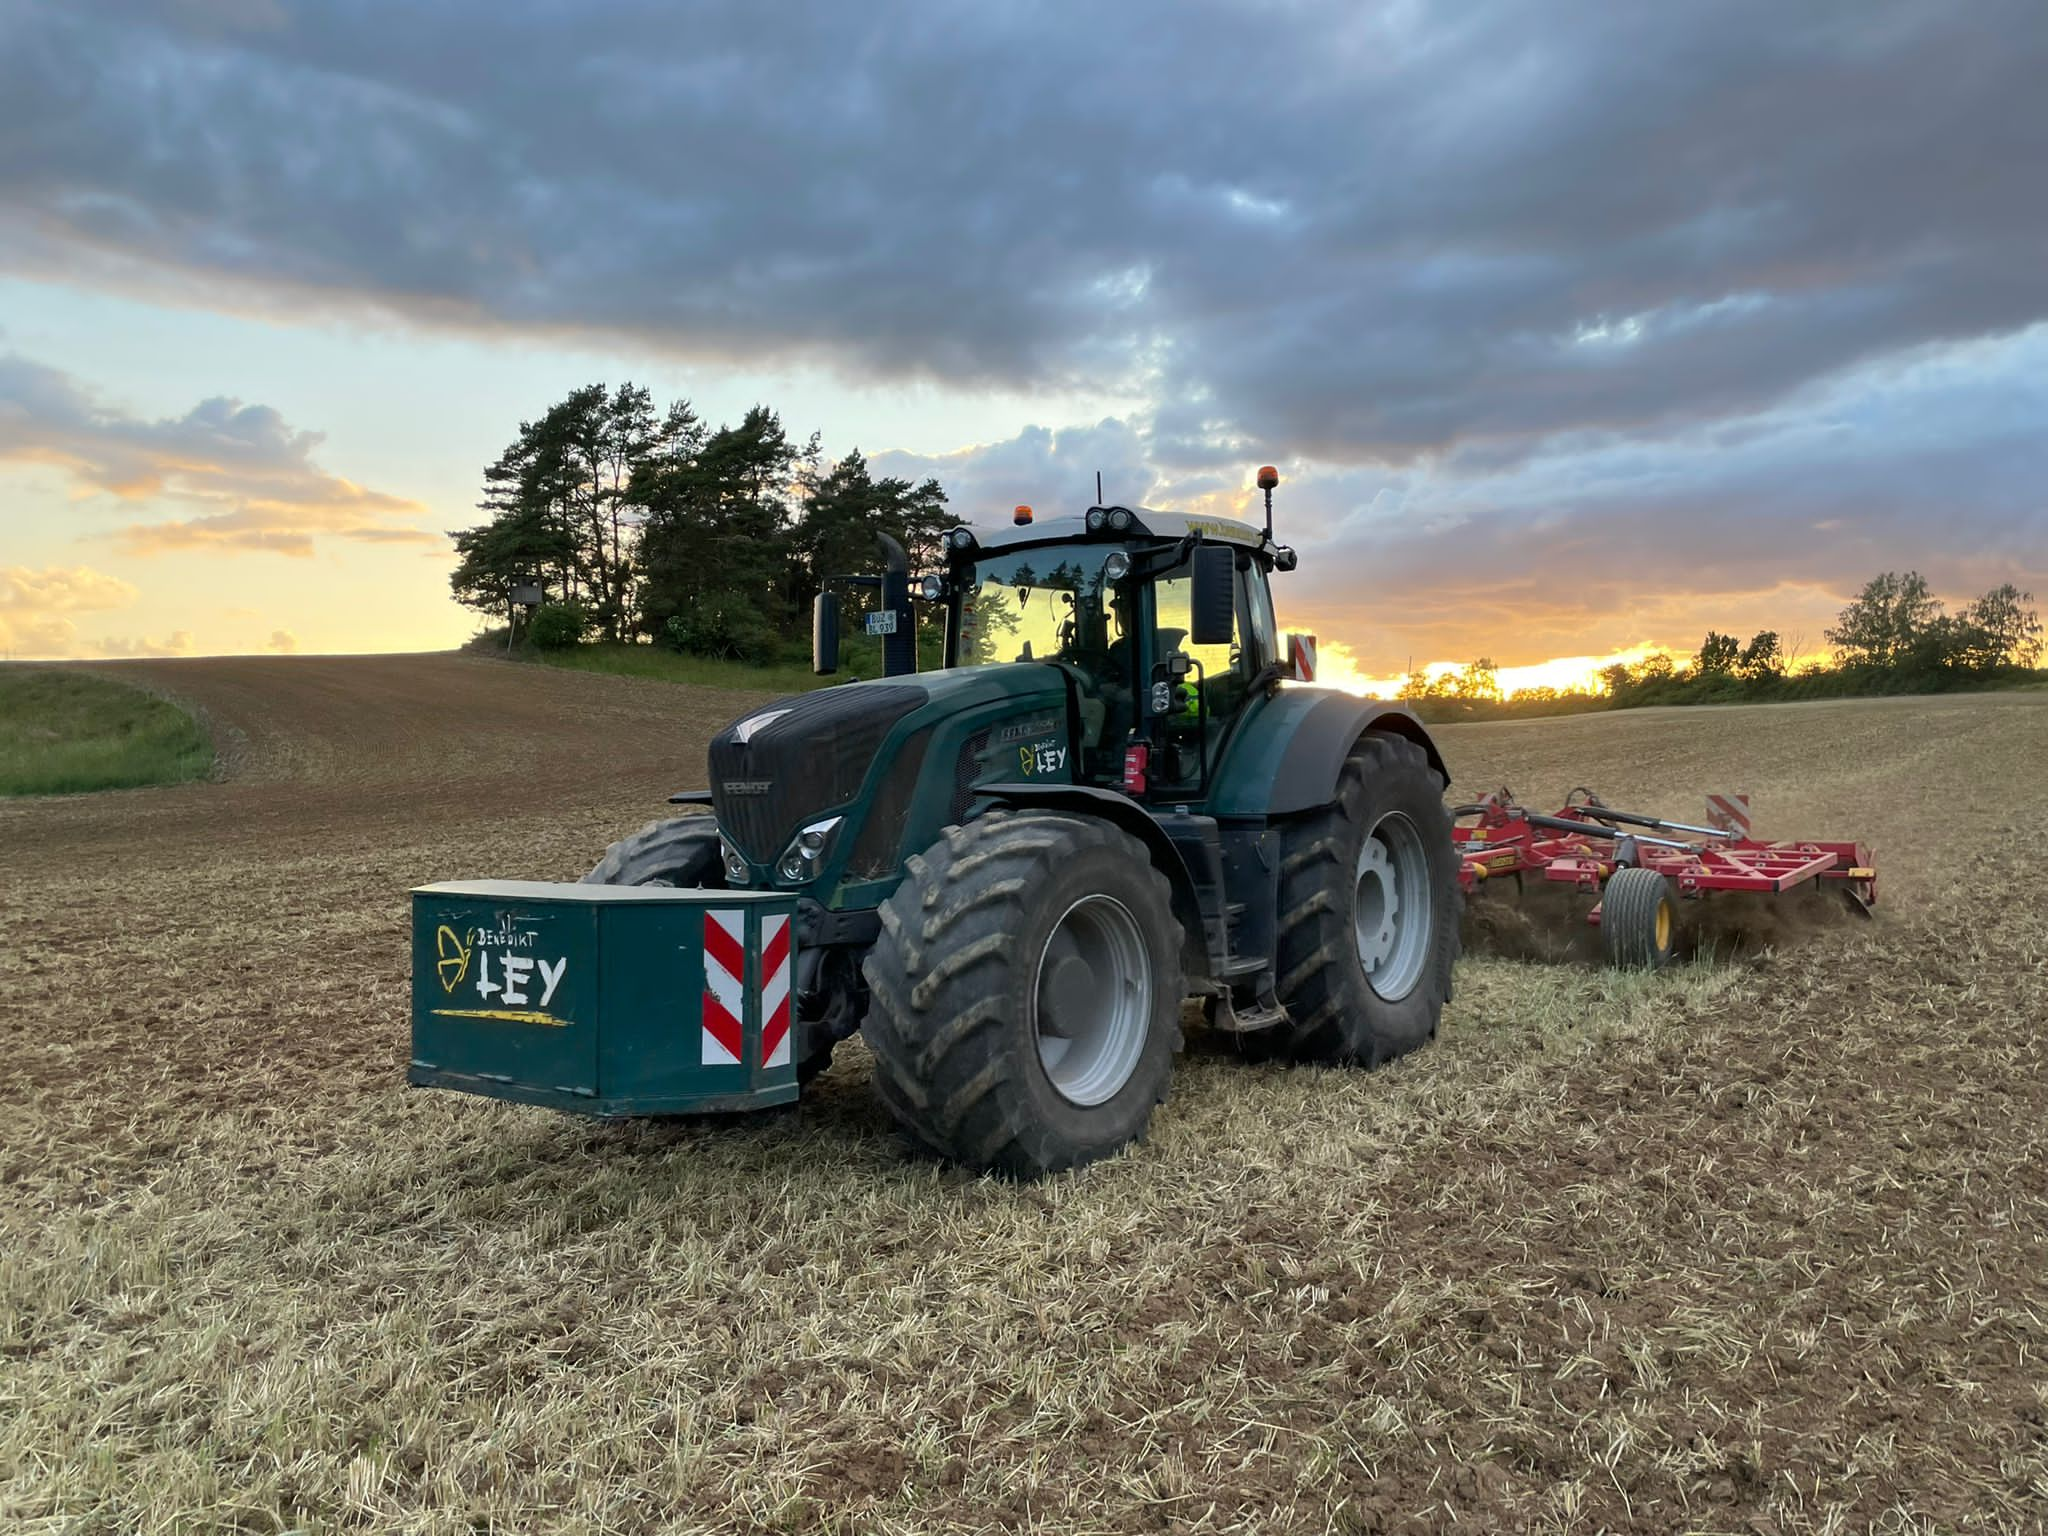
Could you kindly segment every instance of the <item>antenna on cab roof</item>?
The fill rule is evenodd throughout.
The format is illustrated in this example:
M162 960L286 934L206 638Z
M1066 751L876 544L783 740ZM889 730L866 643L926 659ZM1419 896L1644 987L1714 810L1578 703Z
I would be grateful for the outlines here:
M1096 473L1096 505L1103 505L1103 484L1102 473L1099 469Z

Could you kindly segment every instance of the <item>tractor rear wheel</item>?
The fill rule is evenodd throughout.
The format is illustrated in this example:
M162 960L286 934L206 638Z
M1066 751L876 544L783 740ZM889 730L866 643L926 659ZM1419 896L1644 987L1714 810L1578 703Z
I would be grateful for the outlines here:
M1171 912L1169 886L1137 839L1098 819L1053 813L996 811L947 832L938 844L906 862L906 879L881 909L882 932L864 965L872 999L863 1032L875 1059L875 1091L900 1125L929 1150L969 1166L1029 1178L1103 1158L1141 1136L1167 1090L1184 992L1180 929Z
M1676 905L1669 880L1658 871L1634 865L1616 871L1605 885L1600 912L1600 925L1607 962L1618 967L1657 969L1670 964L1676 956L1678 923Z
M1438 778L1420 745L1392 733L1367 732L1345 758L1332 805L1287 827L1283 833L1276 989L1291 1022L1247 1040L1254 1048L1306 1062L1379 1066L1432 1039L1451 990L1453 965L1458 953L1460 892L1450 823Z
M580 883L707 889L726 889L719 834L714 816L690 815L653 821L638 832L611 845L602 859ZM799 1012L797 1046L804 1053L798 1061L798 1082L807 1084L829 1067L836 1042L852 1032L857 1019L845 1015L860 1004L856 993L827 996L820 1018Z

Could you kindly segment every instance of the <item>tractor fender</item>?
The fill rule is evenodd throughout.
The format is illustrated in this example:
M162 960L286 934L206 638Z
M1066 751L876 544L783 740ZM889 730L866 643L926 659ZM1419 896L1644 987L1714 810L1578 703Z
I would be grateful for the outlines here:
M1094 787L1066 784L997 783L974 787L972 796L990 805L1014 809L1037 809L1099 817L1137 838L1150 854L1152 863L1165 875L1171 888L1173 913L1183 929L1191 976L1208 971L1204 923L1194 881L1182 854L1155 818L1145 808L1123 794Z
M1206 809L1220 818L1258 818L1291 814L1327 805L1332 799L1345 758L1366 731L1377 731L1400 735L1422 747L1433 770L1448 788L1451 776L1437 747L1419 718L1404 706L1331 689L1289 686L1256 703L1235 730L1214 779Z

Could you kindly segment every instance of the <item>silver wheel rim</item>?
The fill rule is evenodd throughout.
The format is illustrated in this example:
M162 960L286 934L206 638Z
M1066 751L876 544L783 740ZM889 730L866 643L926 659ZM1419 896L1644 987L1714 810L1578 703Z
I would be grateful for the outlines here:
M1383 1000L1396 1003L1411 993L1422 977L1430 951L1434 920L1428 854L1419 832L1405 815L1391 812L1376 822L1363 840L1357 864L1354 915L1357 950L1369 987Z
M1153 1005L1153 986L1148 952L1136 920L1123 904L1104 895L1089 895L1072 904L1053 925L1033 976L1032 1011L1041 1065L1054 1089L1076 1106L1094 1106L1113 1098L1129 1081L1143 1052Z

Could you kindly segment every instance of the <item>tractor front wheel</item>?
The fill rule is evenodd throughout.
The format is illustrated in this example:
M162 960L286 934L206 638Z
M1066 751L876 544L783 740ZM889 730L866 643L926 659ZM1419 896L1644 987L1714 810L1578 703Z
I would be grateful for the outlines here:
M708 815L691 815L653 821L637 832L610 845L601 861L581 879L581 883L707 889L724 888L724 879L716 820Z
M1668 878L1654 870L1634 865L1616 871L1605 886L1600 911L1600 925L1607 962L1618 967L1657 969L1670 964L1676 956L1678 926L1676 905Z
M1171 912L1169 887L1140 842L1104 821L1063 814L996 811L960 827L906 864L906 878L881 909L882 932L864 965L872 997L863 1033L875 1058L875 1091L900 1125L927 1148L964 1165L1028 1178L1090 1162L1140 1137L1167 1089L1183 997L1180 930Z

